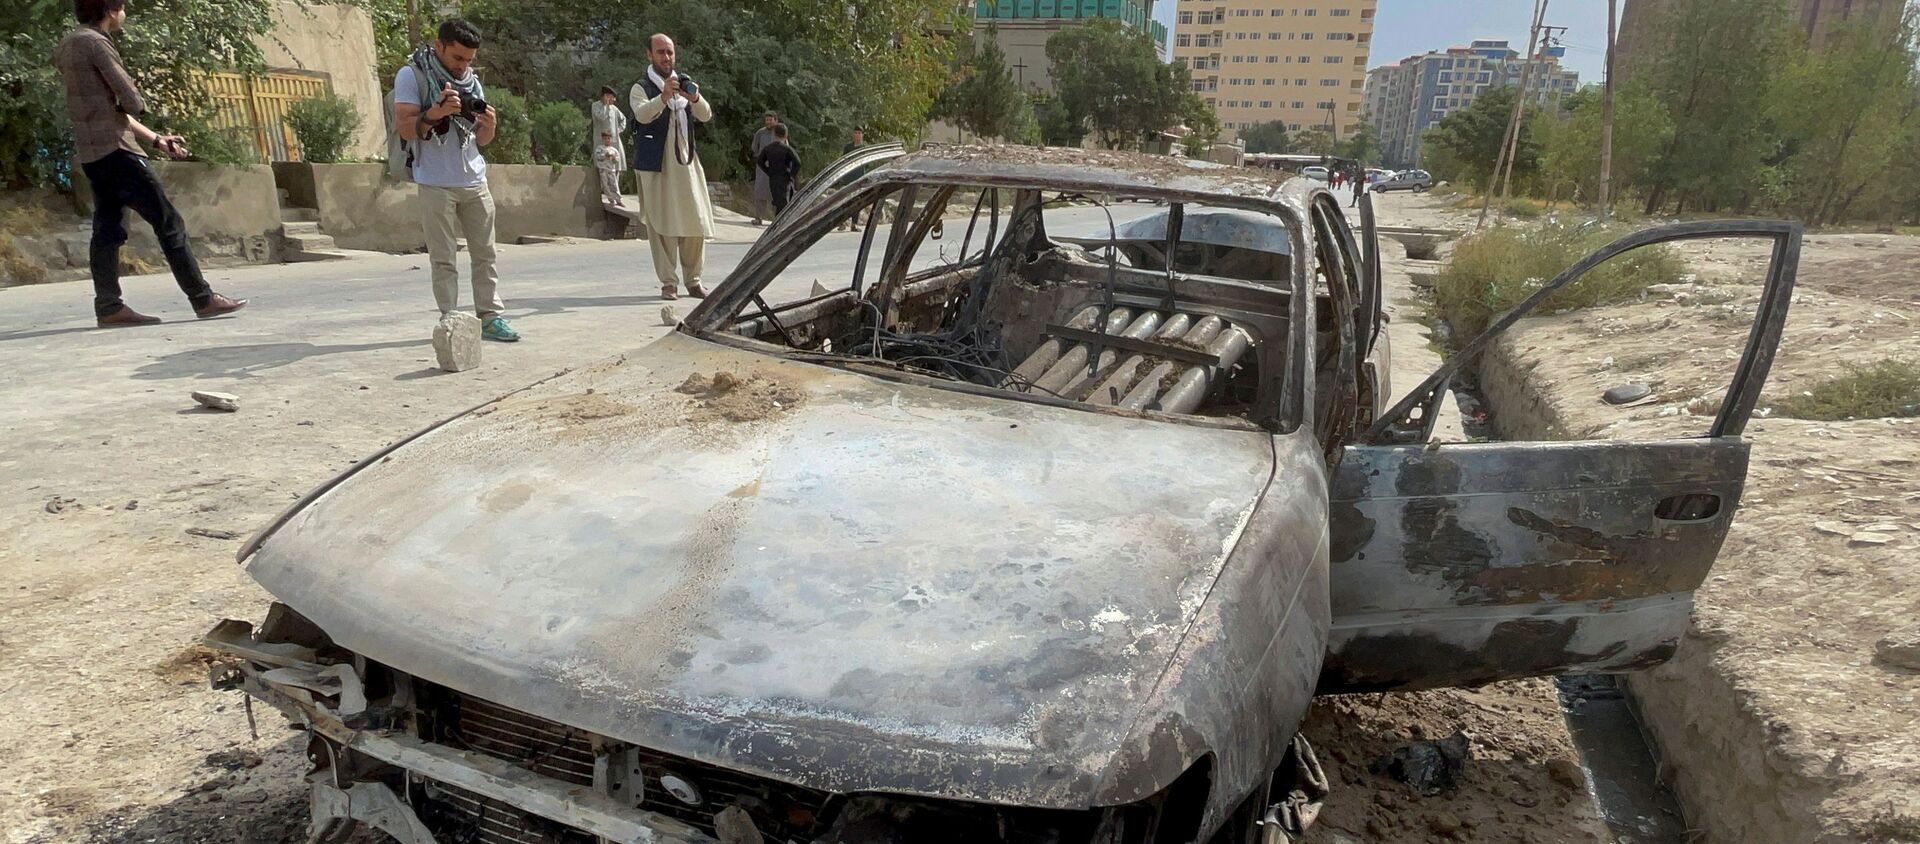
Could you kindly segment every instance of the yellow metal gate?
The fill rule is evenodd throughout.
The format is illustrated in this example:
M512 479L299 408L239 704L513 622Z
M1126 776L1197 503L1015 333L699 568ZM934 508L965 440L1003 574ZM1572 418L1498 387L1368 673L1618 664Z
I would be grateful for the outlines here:
M209 74L208 85L218 109L214 122L216 128L251 138L262 161L293 161L301 158L298 142L285 120L288 107L295 102L329 93L329 78L323 74L281 70L274 70L257 77L223 72Z

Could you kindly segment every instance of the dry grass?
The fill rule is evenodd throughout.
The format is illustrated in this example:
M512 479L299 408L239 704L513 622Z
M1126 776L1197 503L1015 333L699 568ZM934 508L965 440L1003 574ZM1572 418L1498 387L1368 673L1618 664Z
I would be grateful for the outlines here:
M10 282L17 284L35 284L45 282L48 276L47 268L28 255L17 245L9 234L0 231L0 268Z
M1437 310L1464 336L1472 336L1533 294L1575 262L1625 233L1615 227L1551 223L1536 227L1500 226L1458 242L1448 267L1435 277L1434 292ZM1600 265L1556 293L1533 313L1544 314L1638 300L1649 285L1676 282L1685 270L1682 261L1670 250L1657 246L1635 250Z
M120 270L123 275L142 275L149 274L159 271L158 267L135 255L130 254L123 249L120 261Z
M1818 382L1799 395L1777 402L1775 411L1781 416L1820 421L1840 421L1913 415L1913 408L1920 403L1920 367L1909 361L1889 358L1863 365L1847 364L1847 373Z

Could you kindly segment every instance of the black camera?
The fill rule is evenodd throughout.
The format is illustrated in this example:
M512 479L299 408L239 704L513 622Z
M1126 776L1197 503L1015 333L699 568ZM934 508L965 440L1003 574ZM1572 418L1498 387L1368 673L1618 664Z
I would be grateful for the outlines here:
M476 97L469 99L463 99L461 105L461 116L471 119L485 113L490 105L483 99Z
M698 85L691 80L690 76L684 72L679 71L675 71L675 77L679 82L682 92L690 96L698 96Z

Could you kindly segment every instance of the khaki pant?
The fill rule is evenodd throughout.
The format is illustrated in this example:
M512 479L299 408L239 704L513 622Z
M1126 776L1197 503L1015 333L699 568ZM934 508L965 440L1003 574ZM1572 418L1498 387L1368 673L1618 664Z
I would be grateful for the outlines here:
M476 314L483 320L498 316L505 307L497 292L498 276L495 266L495 207L488 187L484 184L473 188L447 188L419 185L419 195L432 272L433 292L440 311L445 315L459 306L456 233L465 238L471 261L471 278Z
M704 259L705 238L697 236L679 237L650 234L651 253L657 276L663 287L675 287L683 280L688 291L701 284Z

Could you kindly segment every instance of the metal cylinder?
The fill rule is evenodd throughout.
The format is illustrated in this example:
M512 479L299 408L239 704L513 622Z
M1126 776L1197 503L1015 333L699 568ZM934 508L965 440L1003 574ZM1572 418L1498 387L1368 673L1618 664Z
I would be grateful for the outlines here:
M1181 368L1181 364L1169 361L1163 361L1150 369L1123 398L1118 406L1124 409L1137 411L1147 409L1162 392L1162 383ZM1218 316L1209 316L1200 320L1194 327L1178 340L1179 344L1202 350L1217 337L1226 326L1225 321Z
M1186 414L1198 408L1216 379L1232 368L1251 345L1251 337L1241 328L1231 327L1224 331L1208 345L1209 353L1217 355L1221 362L1218 368L1201 365L1192 366L1158 400L1158 409L1169 413Z
M1092 365L1075 370L1074 375L1059 391L1062 396L1076 400L1084 400L1086 395L1120 359L1124 352L1112 347L1104 347L1094 360ZM1131 339L1145 339L1157 329L1163 320L1163 315L1156 311L1145 311L1119 335Z
M1055 364L1072 344L1067 340L1049 337L1014 370L1014 376L1001 386L1018 389L1036 380ZM1066 324L1070 327L1084 329L1092 327L1099 314L1099 306L1088 305L1077 312Z
M1039 378L1033 381L1034 388L1048 394L1059 395L1063 386L1075 377L1076 372L1087 365L1090 355L1088 345L1074 342L1061 358ZM1131 308L1116 307L1108 315L1103 333L1116 334L1124 330L1133 320L1134 314Z
M1132 354L1114 369L1110 375L1092 390L1086 399L1090 403L1098 405L1116 405L1133 387L1148 358L1145 354ZM1192 318L1185 314L1174 314L1154 335L1154 339L1163 342L1172 342L1179 339L1192 328Z

